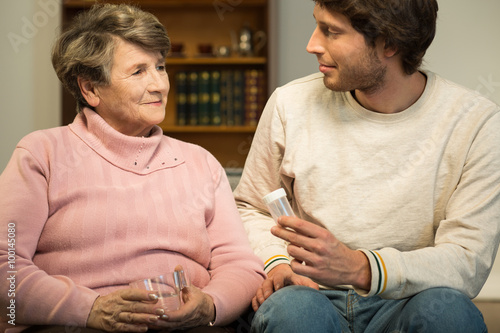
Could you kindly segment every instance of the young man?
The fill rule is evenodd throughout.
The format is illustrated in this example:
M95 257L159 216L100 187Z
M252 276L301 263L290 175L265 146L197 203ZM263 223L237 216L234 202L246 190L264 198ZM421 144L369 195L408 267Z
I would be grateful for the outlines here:
M434 38L438 6L435 0L388 1L384 0L315 0L314 17L317 23L306 50L317 56L320 72L292 82L274 91L263 113L235 196L254 250L265 263L268 276L253 300L253 307L257 312L251 328L256 332L486 332L486 327L480 313L470 299L477 295L488 276L498 248L500 228L500 108L480 95L443 79L432 72L419 70L424 54ZM281 217L276 226L262 200L262 196L281 187L285 189L297 217Z

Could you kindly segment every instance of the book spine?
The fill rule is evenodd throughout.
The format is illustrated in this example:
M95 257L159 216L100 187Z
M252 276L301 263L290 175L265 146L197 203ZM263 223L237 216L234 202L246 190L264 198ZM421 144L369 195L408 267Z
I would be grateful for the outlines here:
M245 117L246 119L245 124L251 126L256 126L258 121L259 105L258 74L258 70L246 70L245 73Z
M233 108L234 126L240 126L244 125L245 120L244 109L244 78L243 71L239 70L235 70L233 73Z
M212 71L210 77L210 112L211 124L215 126L220 126L222 122L221 115L221 75L220 71Z
M189 125L194 126L198 125L198 72L190 72L188 75L188 121Z
M234 111L233 98L233 76L232 71L228 70L224 70L221 74L221 111L222 125L233 126L234 124L234 114L233 109Z
M198 75L198 125L206 126L210 124L211 117L210 116L210 73L207 71L201 71Z
M176 83L177 91L176 95L177 117L177 125L182 126L187 125L188 114L187 105L187 73L183 71L176 73L175 79Z

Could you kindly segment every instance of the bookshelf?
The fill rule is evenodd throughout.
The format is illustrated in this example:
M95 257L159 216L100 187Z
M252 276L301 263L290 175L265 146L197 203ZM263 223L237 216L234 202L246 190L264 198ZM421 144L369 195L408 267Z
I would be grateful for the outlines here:
M226 168L242 168L244 164L256 128L255 121L245 120L235 123L226 119L220 122L205 124L199 122L195 125L182 125L178 115L179 97L177 79L178 73L224 73L228 75L246 74L256 72L260 73L258 84L260 92L257 120L268 96L268 59L269 31L268 26L269 0L133 0L129 1L111 0L99 0L99 2L136 4L143 9L152 13L163 23L169 34L172 44L182 44L183 48L182 53L170 53L165 60L171 86L167 103L165 120L160 124L166 135L185 141L200 145L210 151L221 163ZM244 56L235 50L241 32L244 27L249 27L256 37L260 31L267 36L267 40L261 48L257 49L258 40L253 40L254 54ZM96 0L64 0L62 4L63 8L63 26L69 23L72 17L94 4ZM74 100L70 94L63 92L63 123L67 124L73 121L75 111ZM243 118L249 118L248 112L244 108L249 104L245 100L248 89L244 80L242 90L244 94L243 105ZM208 44L213 48L211 53L200 53L201 47ZM223 56L216 55L219 48L229 49L231 53ZM232 92L237 90L229 84L228 89Z

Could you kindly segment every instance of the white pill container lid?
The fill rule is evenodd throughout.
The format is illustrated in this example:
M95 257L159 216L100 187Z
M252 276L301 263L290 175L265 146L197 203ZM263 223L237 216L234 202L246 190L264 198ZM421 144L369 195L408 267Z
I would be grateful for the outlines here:
M276 200L281 198L286 197L286 193L284 189L282 188L280 188L270 193L263 197L263 201L267 204L269 204Z

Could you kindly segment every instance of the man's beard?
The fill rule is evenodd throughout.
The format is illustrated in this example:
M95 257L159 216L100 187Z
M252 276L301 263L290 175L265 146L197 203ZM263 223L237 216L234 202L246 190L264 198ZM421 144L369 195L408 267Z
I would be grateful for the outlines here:
M330 79L326 74L324 78L324 83L327 88L334 91L351 91L358 90L368 94L376 92L380 87L384 86L387 69L381 62L376 55L375 50L365 53L361 59L355 64L344 65L342 71L339 70L336 80Z

